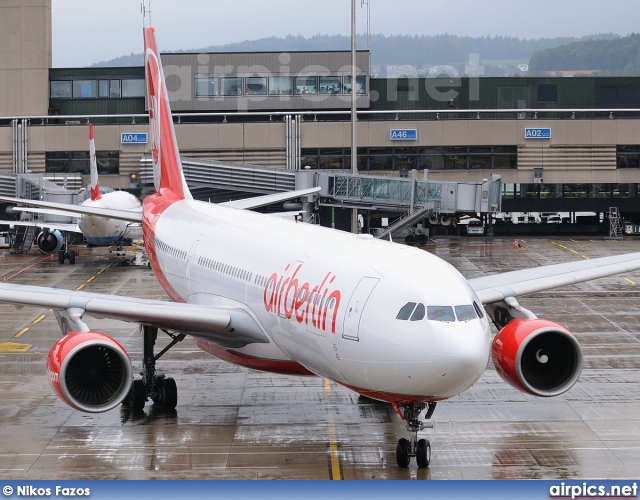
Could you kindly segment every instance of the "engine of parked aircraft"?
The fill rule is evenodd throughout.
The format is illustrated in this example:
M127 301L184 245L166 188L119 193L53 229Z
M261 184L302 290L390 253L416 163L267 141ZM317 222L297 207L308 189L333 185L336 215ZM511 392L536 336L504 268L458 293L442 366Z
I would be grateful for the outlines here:
M57 230L52 231L43 231L38 234L36 241L37 245L41 252L48 254L54 253L58 252L61 248L64 242L64 238L61 232Z
M583 359L580 347L576 339L567 329L556 323L542 319L514 319L501 329L494 339L492 347L492 356L495 367L502 378L514 387L534 395L547 397L559 395L572 387L579 377L582 369Z
M107 411L120 404L128 395L133 380L131 360L122 346L113 339L101 333L100 332L70 332L55 343L49 353L46 365L49 382L58 396L72 408L91 413Z

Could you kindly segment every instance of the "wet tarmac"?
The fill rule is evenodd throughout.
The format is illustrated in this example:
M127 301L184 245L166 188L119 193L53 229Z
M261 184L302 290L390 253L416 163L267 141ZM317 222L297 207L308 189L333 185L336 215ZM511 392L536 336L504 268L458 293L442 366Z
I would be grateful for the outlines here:
M433 454L430 469L399 469L395 463L396 441L405 435L404 426L388 405L367 400L344 388L318 378L279 376L252 371L220 361L202 352L188 338L161 359L158 368L176 379L179 391L177 410L168 412L149 405L140 413L120 408L101 414L83 414L67 407L52 392L45 377L45 357L60 333L51 310L0 304L0 477L6 479L544 479L640 477L640 272L635 272L525 297L519 301L539 316L557 321L573 331L584 349L585 367L577 385L560 397L544 399L527 396L505 384L490 365L479 382L470 390L437 406L432 427L419 434L431 440ZM533 266L638 251L640 241L535 238L519 240L524 248L515 249L511 239L440 239L425 248L455 265L467 277ZM118 267L105 249L82 249L75 266L58 264L55 258L34 253L18 257L0 249L0 280L18 283L154 298L165 297L148 268ZM89 327L112 335L126 347L137 369L140 365L142 340L134 324L88 318Z

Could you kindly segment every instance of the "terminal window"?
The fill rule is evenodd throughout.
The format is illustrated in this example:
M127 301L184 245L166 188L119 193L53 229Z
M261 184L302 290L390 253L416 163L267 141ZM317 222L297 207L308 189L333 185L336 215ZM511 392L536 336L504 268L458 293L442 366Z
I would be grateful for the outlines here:
M557 84L538 84L538 102L543 103L557 103L558 99L558 88Z
M617 168L621 169L634 168L640 168L640 145L619 145L616 149L616 164Z
M85 175L89 175L90 171L88 151L69 151L65 152L47 152L45 155L45 173L77 173ZM119 151L114 150L110 151L96 151L96 157L97 167L99 175L115 175L119 174Z
M247 77L245 80L245 95L267 95L267 77Z
M72 81L50 81L50 98L71 98Z
M202 97L217 96L217 79L213 77L203 76L195 76L195 97Z

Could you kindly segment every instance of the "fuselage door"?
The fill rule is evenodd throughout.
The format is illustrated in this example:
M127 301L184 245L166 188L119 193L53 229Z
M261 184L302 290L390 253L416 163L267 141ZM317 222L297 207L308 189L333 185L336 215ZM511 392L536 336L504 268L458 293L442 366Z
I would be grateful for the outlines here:
M343 338L351 340L359 340L359 330L362 314L365 307L366 303L375 287L379 282L379 278L369 277L363 277L360 281L352 295L347 306L345 316L343 332Z

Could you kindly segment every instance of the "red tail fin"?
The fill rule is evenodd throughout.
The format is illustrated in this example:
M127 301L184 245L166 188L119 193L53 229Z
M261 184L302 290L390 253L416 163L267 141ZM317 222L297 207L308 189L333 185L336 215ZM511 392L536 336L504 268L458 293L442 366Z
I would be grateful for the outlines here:
M146 27L144 31L145 59L145 66L147 82L147 93L154 174L154 184L156 192L163 196L182 199L191 197L183 175L180 157L174 130L172 117L161 63L155 40L155 31L153 27Z
M101 199L98 177L96 155L95 149L94 134L93 124L89 124L90 153L90 186L91 200L96 201Z

